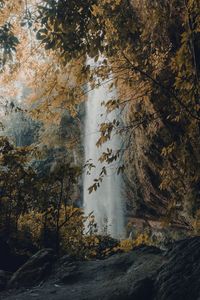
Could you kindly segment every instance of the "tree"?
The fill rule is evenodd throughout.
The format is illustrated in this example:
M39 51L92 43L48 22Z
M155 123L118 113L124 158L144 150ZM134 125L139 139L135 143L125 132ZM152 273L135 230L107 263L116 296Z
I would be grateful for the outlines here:
M166 210L171 211L175 219L178 210L188 219L195 215L199 208L198 192L199 178L199 116L199 4L193 0L154 1L150 2L146 0L132 2L127 0L79 1L51 1L45 0L39 6L32 0L27 8L23 2L15 8L6 1L3 9L5 13L4 24L10 17L8 12L20 12L16 18L30 20L24 27L12 26L22 44L17 45L16 59L12 67L12 76L7 69L3 74L2 83L8 82L4 86L3 96L8 96L8 86L14 85L17 76L21 76L32 92L27 97L32 105L32 114L43 121L48 127L52 122L52 118L59 124L63 112L67 108L73 116L77 116L77 107L85 98L84 85L90 82L93 89L96 85L95 76L99 76L103 79L107 79L110 70L114 76L111 85L115 85L118 90L118 99L105 105L109 111L118 106L124 113L127 106L129 112L125 114L125 123L113 124L106 123L101 126L101 138L98 143L99 145L110 137L110 132L115 131L124 136L124 146L122 150L125 160L133 158L134 144L136 139L141 155L141 159L150 166L152 176L158 179L156 184L160 186L159 194L165 201ZM85 64L88 55L97 60L100 54L105 57L103 64L94 70ZM107 152L100 158L108 163L118 154ZM35 29L38 41L29 38L26 31ZM141 145L138 137L142 133L144 145ZM25 79L22 75L22 67L26 74ZM40 57L40 64L36 63Z

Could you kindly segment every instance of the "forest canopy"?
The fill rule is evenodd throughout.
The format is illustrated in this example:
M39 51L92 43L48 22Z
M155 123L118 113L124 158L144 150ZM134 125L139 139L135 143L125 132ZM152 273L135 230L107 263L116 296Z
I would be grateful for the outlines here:
M109 81L112 73L110 88L117 88L117 98L103 103L108 113L118 108L123 116L121 121L105 122L100 125L100 136L97 142L98 147L110 139L113 133L121 135L123 140L123 147L114 153L110 148L99 159L106 164L89 191L96 190L106 174L106 167L121 156L124 163L118 166L118 173L123 172L128 190L133 191L136 204L135 213L141 214L141 207L145 215L156 218L167 224L176 223L183 224L195 232L199 231L200 201L199 197L200 177L200 144L199 140L200 120L200 88L199 84L200 68L200 6L198 1L192 0L140 1L122 0L18 0L0 0L0 66L2 133L0 144L0 198L0 232L7 237L17 238L27 230L33 245L40 247L46 243L45 236L52 233L58 249L62 238L62 246L75 249L78 243L85 249L89 243L95 245L99 243L95 238L85 241L83 237L85 218L81 209L74 204L72 199L80 178L83 164L81 138L84 111L83 104L87 97L86 87L89 83L92 90L99 84L96 77ZM15 118L26 120L26 136L17 143L14 137ZM87 62L89 58L103 62L93 69ZM78 153L79 163L72 163L74 149ZM35 211L39 225L31 224L33 211ZM95 232L95 223L92 218L92 227ZM133 178L137 183L137 187L133 186ZM27 136L31 137L27 144L26 140ZM8 137L10 133L12 142Z

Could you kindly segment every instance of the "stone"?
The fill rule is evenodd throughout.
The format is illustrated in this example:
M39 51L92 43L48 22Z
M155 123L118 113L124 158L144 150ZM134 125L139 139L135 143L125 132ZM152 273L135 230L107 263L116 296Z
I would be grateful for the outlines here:
M199 299L200 295L200 237L192 237L194 238L185 239L181 241L174 243L170 250L166 254L168 261L163 265L158 274L155 283L155 290L157 291L156 300L195 300Z
M118 253L105 259L99 259L87 261L78 261L67 255L56 262L50 277L47 278L43 285L37 287L38 300L63 300L67 299L74 300L92 300L96 299L103 300L200 300L200 237L192 237L172 243L166 251L161 250L155 247L147 246L140 246L127 253ZM27 300L30 295L30 291L21 292L19 289L18 293L10 292L1 295L1 300Z
M8 285L9 288L26 287L33 286L39 283L43 280L50 275L51 270L54 260L55 262L55 258L54 251L51 249L46 248L48 249L43 249L38 252L34 255L23 265L14 273L9 282Z
M1 270L0 271L0 291L4 290L6 288L7 282L7 275L5 271Z

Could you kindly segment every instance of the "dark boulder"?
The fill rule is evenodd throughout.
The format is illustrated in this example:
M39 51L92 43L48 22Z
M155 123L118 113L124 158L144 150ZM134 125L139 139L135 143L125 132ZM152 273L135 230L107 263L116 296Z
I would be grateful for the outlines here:
M55 259L55 256L53 251L54 250L46 248L48 249L43 249L38 252L34 255L22 266L14 273L9 282L8 285L9 288L26 287L33 286L39 283L43 280L49 275L51 271L52 265Z
M193 237L195 238L185 239L175 243L166 255L168 261L163 265L158 274L155 284L156 296L156 300L196 300L200 299L200 237Z
M10 248L7 242L2 239L0 239L0 269L3 270L10 270L11 264L10 262L11 256Z
M8 280L6 272L2 270L0 270L0 291L4 290L6 288L7 282L7 278Z
M71 256L67 255L65 255L58 261L55 269L57 281L57 283L62 283L67 284L71 283L76 282L80 279L78 278L80 274L78 269L78 262L75 261Z
M146 246L138 247L128 253L118 253L103 260L99 259L90 261L78 261L67 255L59 260L54 264L53 271L48 279L42 285L17 294L12 292L4 292L1 299L12 300L27 300L30 296L37 295L36 299L45 300L63 300L67 299L74 300L92 300L96 299L101 300L200 300L200 237L195 237L176 242L169 247L168 251L162 251L157 248ZM36 281L35 278L41 272L38 272L38 265L34 266L29 263L29 268L26 267L24 272L20 271L26 279L28 283L34 285ZM27 271L32 270L32 267L35 271L34 278L28 275ZM43 262L39 265L44 266Z
M141 246L129 253L119 253L103 260L102 259L89 261L72 261L70 257L66 256L65 259L60 259L56 265L54 276L57 285L66 286L65 291L65 295L66 299L87 300L99 299L108 300L149 300L153 299L154 289L154 283L158 269L165 260L163 256L163 252L154 247ZM59 299L65 299L63 294Z

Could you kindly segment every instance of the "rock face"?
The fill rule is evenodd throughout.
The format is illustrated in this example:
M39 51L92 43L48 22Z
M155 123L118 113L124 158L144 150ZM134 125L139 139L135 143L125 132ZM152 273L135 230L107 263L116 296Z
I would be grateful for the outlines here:
M55 271L56 275L55 276L58 284L63 283L69 287L68 294L69 299L105 299L109 300L122 299L131 299L136 296L141 297L137 299L144 300L148 294L150 300L153 295L153 285L157 271L165 259L159 249L152 247L141 247L130 253L116 254L105 260L101 260L80 262L74 262L68 259L63 263L58 265ZM76 292L70 295L70 287L74 286ZM144 292L144 286L149 287Z
M34 255L20 268L14 273L9 282L8 285L9 288L24 287L32 286L38 283L39 283L50 273L52 265L53 262L55 257L52 249L42 249Z
M169 203L172 199L179 204L174 206L173 211L170 215L170 222L175 226L186 226L188 230L193 222L193 216L198 215L199 203L199 184L195 185L191 174L196 173L199 168L198 164L199 160L200 146L199 139L199 127L195 128L185 125L191 123L191 116L180 118L179 122L174 122L173 118L167 117L174 111L175 103L172 97L168 97L166 93L151 81L149 81L141 75L141 79L129 85L125 83L117 84L119 98L127 99L132 95L126 111L123 115L127 127L131 124L135 125L130 133L130 142L125 156L126 164L125 177L127 198L127 216L155 220L164 218L169 209ZM175 75L174 68L167 63L177 58L179 47L183 46L182 33L186 29L183 25L183 11L181 14L178 8L181 2L177 1L172 5L168 4L172 1L155 0L157 1L141 0L130 0L129 2L134 9L130 13L133 17L135 13L139 21L142 34L148 38L141 39L141 48L150 43L156 44L156 55L152 54L151 47L146 46L149 50L148 55L148 72L153 76L156 69L156 80L163 83L167 86L168 91L174 90L174 85L179 76ZM163 154L169 145L180 145L173 148L173 155ZM182 176L180 172L181 164L187 165L186 170L187 176ZM157 17L162 10L163 21ZM156 120L152 121L150 115L157 115ZM137 125L138 115L141 120L146 120ZM180 95L181 90L176 89L176 93ZM168 45L171 45L173 51L169 50ZM138 52L133 46L133 53ZM141 62L139 58L138 62L141 67ZM189 140L184 137L190 136ZM164 51L166 55L163 60ZM155 14L151 14L153 10ZM129 58L131 61L131 53ZM181 190L179 187L181 182ZM183 7L179 9L182 11ZM121 60L119 64L121 67Z
M26 300L30 297L39 300L64 300L68 299L73 300L173 300L200 300L200 237L197 237L175 242L166 253L154 247L142 246L135 249L129 253L116 254L104 260L82 261L74 261L71 257L66 256L56 262L52 270L51 276L40 286L24 291L1 293L0 299L15 300ZM22 279L15 281L12 279L13 284L17 282L24 285L25 274L30 274L26 271L29 270L26 263L18 274L23 273ZM38 271L39 277L37 274L36 262L34 276L41 279L40 268ZM37 281L29 278L34 277L28 277L34 285ZM29 261L29 267L31 266Z
M200 237L195 237L188 240L186 239L182 241L176 243L172 248L167 254L168 259L169 258L168 262L163 265L158 273L157 278L155 284L155 289L157 292L156 300L193 300L200 299Z

